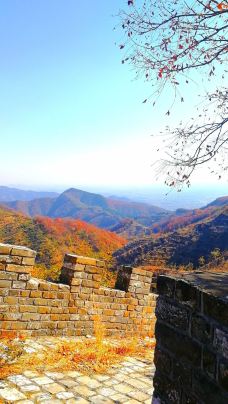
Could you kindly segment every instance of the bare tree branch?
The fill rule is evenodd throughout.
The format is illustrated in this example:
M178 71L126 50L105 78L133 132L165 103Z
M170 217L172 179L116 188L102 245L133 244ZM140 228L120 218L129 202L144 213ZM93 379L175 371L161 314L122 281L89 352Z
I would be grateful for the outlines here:
M228 50L228 2L197 0L161 0L157 2L150 0L128 1L127 10L120 11L119 15L125 39L119 47L125 51L122 63L128 62L134 66L138 76L144 76L147 81L157 88L157 94L161 93L166 84L171 84L175 88L179 84L178 77L184 77L186 81L186 74L196 70L203 71L207 68L208 79L215 75L217 66L219 65L218 74L225 75ZM199 116L198 120L194 118L194 124L179 127L173 130L169 128L165 132L167 142L165 149L167 157L158 163L158 172L166 172L166 185L180 187L184 184L190 185L190 177L197 167L210 162L217 165L217 169L209 172L215 171L219 177L220 169L227 170L226 159L228 136L228 110L227 106L228 94L227 89L217 89L211 95L207 94L207 104ZM212 113L212 118L207 116Z

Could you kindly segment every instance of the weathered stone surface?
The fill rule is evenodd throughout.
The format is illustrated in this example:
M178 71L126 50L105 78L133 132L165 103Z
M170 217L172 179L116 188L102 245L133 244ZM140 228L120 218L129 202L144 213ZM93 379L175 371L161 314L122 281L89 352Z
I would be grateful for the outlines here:
M170 278L166 276L159 276L157 280L157 291L159 295L165 295L169 297L173 297L175 292L175 288L176 284L175 279Z
M158 297L156 312L157 316L156 333L157 343L155 353L155 360L156 370L154 380L155 391L154 396L159 403L181 402L181 404L225 404L228 400L228 302L227 298L228 282L228 274L198 273L189 274L179 279L178 276L166 277L162 276L158 278L158 291L162 294ZM186 328L180 320L188 316L189 324ZM178 306L177 317L175 311Z
M203 308L205 315L211 317L217 321L221 324L227 327L228 327L228 301L223 300L210 295L204 294L203 297Z
M218 385L205 377L202 372L196 370L193 374L193 390L197 398L203 402L203 403L212 404L216 403L223 404L227 404L227 396L220 390Z
M157 403L162 404L167 402L169 403L176 404L180 404L181 402L181 390L180 385L176 384L171 380L167 377L162 377L164 376L157 374L159 373L155 373L153 381L153 383L155 390L155 398L157 398ZM156 401L153 401L153 403L156 402Z
M216 369L216 355L204 346L203 349L203 368L206 374L213 379L215 379Z
M29 272L31 269L32 268L27 266L21 265L11 264L7 264L6 267L6 271L18 273L29 273Z
M25 257L30 257L35 258L36 254L36 251L30 249L25 247L20 246L16 246L12 245L11 247L12 247L10 254L10 255L15 256L13 255Z
M196 366L200 366L201 360L201 347L198 343L194 341L188 336L179 334L176 330L172 329L161 323L157 322L155 332L156 330L156 336L158 343L171 352L173 352L179 359L179 361L189 362Z
M178 280L176 283L175 294L175 298L182 303L191 307L194 308L200 305L200 295L199 291L190 284L189 283L184 281L185 280Z
M105 322L108 334L122 335L127 332L146 333L151 335L155 321L154 311L155 307L155 299L149 292L151 274L141 268L135 269L132 275L132 291L127 292L119 290L100 287L101 275L101 269L104 262L89 258L72 255L66 255L62 272L63 279L70 285L52 283L30 277L30 273L33 257L29 255L28 249L24 249L17 246L2 248L8 254L2 254L5 264L4 268L0 268L0 294L2 314L1 318L0 329L19 330L31 335L68 335L93 334L94 316L99 315L102 321ZM14 256L10 255L12 251L19 254ZM12 259L18 263L13 265Z
M170 302L165 300L163 297L159 297L157 300L156 312L155 312L158 319L165 322L165 323L169 323L176 328L181 328L179 329L187 330L189 326L189 312L184 308L174 303L170 303Z
M228 361L225 361L223 360L219 362L218 369L218 376L219 382L222 388L228 393Z
M222 330L217 328L214 333L214 345L217 351L218 350L222 355L222 356L228 360L228 333Z
M197 314L193 313L192 315L191 322L191 335L195 338L203 343L209 343L212 339L212 328L210 322L207 321L201 314Z

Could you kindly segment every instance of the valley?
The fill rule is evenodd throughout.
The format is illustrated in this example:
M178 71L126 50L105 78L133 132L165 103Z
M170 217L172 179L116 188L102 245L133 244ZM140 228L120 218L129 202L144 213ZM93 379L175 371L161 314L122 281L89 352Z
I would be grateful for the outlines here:
M47 196L28 200L2 201L0 212L0 242L22 244L39 251L37 259L36 272L38 277L58 279L62 256L65 251L87 256L101 258L112 264L137 266L141 265L163 267L185 267L189 269L197 268L210 262L214 251L219 251L220 257L226 256L228 248L228 196L220 197L199 209L186 209L180 208L175 211L166 210L159 207L115 197L110 198L75 188L71 188L54 197ZM108 279L113 279L113 274L109 273ZM0 187L0 200L5 196L1 194ZM23 190L20 196L24 197ZM8 191L8 195L14 194Z

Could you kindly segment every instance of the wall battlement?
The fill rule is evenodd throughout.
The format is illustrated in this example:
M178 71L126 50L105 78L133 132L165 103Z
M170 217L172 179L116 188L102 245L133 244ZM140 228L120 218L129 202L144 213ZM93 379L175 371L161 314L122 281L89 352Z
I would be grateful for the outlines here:
M153 274L141 268L126 267L119 270L115 289L101 287L101 272L105 266L105 262L97 259L68 254L65 255L60 278L61 284L53 283L33 278L30 274L35 261L36 252L25 247L0 244L0 330L19 331L24 334L35 336L48 335L69 335L67 336L93 334L94 315L99 315L109 335L131 334L137 332L146 334L152 334L155 322L155 311L156 295L149 292Z

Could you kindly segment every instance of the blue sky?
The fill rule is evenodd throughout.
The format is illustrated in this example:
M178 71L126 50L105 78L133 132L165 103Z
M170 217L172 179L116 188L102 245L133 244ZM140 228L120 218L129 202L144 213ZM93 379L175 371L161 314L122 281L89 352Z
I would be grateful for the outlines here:
M121 31L112 29L119 22L113 15L117 14L120 7L127 3L123 0L108 1L50 0L9 0L0 2L0 111L1 161L0 184L57 188L67 186L131 185L144 184L151 185L154 181L152 164L158 156L156 152L156 143L150 135L159 132L167 122L166 112L172 102L171 93L164 94L156 108L142 102L151 92L151 88L142 81L134 79L135 75L131 67L121 65L121 53L116 43L121 43ZM186 112L191 116L193 102L197 102L197 84L183 90L186 101L184 105L179 103L173 108L169 123L175 125Z

